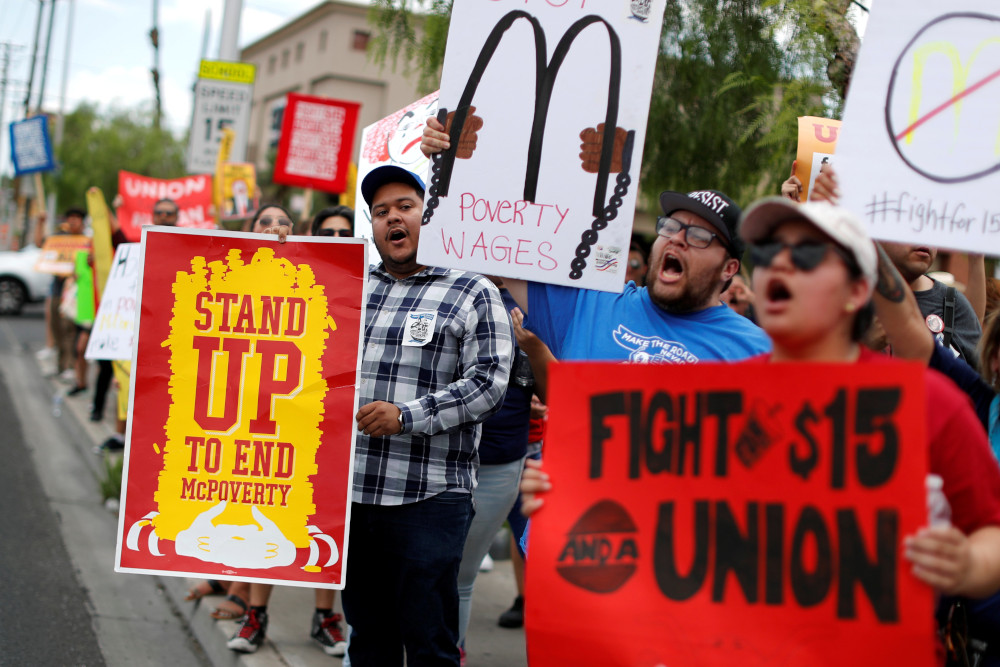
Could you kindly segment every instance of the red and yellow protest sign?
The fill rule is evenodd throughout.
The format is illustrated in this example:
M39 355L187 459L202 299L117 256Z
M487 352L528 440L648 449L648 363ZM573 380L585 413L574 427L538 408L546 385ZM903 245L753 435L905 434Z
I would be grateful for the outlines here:
M823 164L832 162L841 125L841 121L819 117L798 117L798 143L795 170L795 174L802 184L802 188L800 197L802 202L807 201L813 184Z
M902 539L926 523L923 370L915 366L765 364L674 366L563 363L551 366L549 423L544 460L554 488L530 526L526 603L527 641L530 665L837 665L934 665L932 590L914 577L902 554ZM602 618L602 631L581 637L579 618Z
M217 226L212 212L213 201L213 183L211 175L205 174L187 176L175 179L157 179L119 170L119 184L118 193L123 201L116 212L122 230L130 242L140 241L142 226L153 224L153 207L159 199L172 199L180 209L176 226L188 228L213 229Z
M47 237L35 265L35 271L52 274L59 276L69 276L74 273L76 252L80 250L89 250L91 246L91 239L83 235L54 234Z
M347 238L338 243L295 236L280 246L273 236L152 228L143 229L143 267L123 494L118 541L117 570L343 588L353 459L354 418L367 267L364 241Z

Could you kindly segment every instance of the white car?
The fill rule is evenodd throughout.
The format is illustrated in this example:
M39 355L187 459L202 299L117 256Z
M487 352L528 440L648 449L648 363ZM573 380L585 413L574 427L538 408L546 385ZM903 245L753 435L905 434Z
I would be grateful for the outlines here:
M18 251L0 251L0 315L9 315L18 314L26 303L41 301L47 296L53 278L51 274L36 272L34 268L41 251L36 246L28 246Z

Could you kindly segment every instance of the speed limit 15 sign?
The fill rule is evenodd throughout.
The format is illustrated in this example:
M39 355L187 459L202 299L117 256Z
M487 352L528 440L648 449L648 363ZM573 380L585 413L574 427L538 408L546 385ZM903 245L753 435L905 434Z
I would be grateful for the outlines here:
M225 128L232 128L236 134L229 159L234 162L244 162L248 139L253 85L255 73L255 65L244 63L202 60L195 90L194 106L186 166L189 173L214 173L220 142Z

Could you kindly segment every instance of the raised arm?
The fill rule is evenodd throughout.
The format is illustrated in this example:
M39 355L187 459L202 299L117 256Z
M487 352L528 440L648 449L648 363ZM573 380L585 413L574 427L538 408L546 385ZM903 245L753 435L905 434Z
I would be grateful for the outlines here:
M984 255L969 253L968 258L968 280L966 286L965 295L974 310L981 326L984 322L986 306L986 279Z

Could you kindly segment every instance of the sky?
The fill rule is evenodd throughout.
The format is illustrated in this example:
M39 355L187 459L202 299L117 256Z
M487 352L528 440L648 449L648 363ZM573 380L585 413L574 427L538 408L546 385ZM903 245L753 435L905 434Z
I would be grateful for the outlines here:
M45 109L59 111L64 67L68 66L65 107L68 112L84 100L96 102L103 108L115 105L128 108L147 103L151 108L155 97L150 72L154 60L148 33L153 23L153 0L56 0L45 92ZM179 134L185 130L191 114L191 92L201 55L207 10L211 19L208 59L217 59L224 0L159 0L160 83L165 123ZM4 125L23 116L39 0L0 0L0 68L3 63L4 43L12 44L2 119ZM319 4L319 0L243 0L239 44L242 48ZM37 106L51 0L46 0L31 105ZM5 131L0 136L0 171L11 172L8 154L9 137ZM74 6L68 59L66 46L71 2Z

